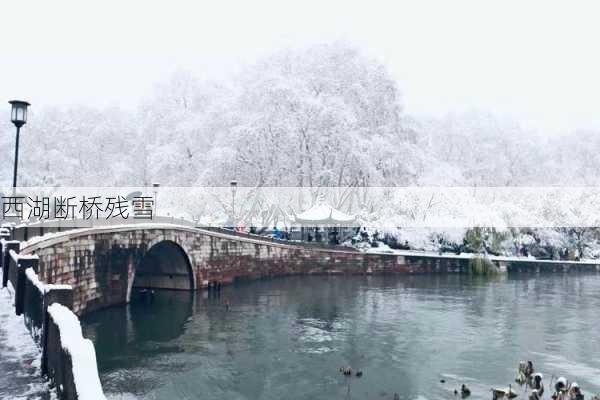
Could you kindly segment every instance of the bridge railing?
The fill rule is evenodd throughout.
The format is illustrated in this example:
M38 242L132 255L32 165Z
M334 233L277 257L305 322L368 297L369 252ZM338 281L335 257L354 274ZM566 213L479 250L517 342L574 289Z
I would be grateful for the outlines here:
M1 247L0 252L0 260L2 272L2 288L7 287L9 282L10 254L10 250L14 250L18 252L20 249L20 242L12 240L1 239L0 242Z
M76 315L67 307L55 302L49 306L47 311L48 317L47 321L46 338L47 342L46 373L56 386L59 397L64 400L106 400L101 385L97 369L96 355L93 343L83 337L80 322Z
M278 239L257 234L236 231L231 229L207 226L209 227L199 226L193 222L184 219L167 216L154 216L151 220L147 219L123 219L118 221L118 225L132 225L146 223L152 223L171 224L201 229L208 231L257 240L265 242L300 246L313 249L341 250L348 251L358 251L352 247L340 245L334 245L324 242L310 242L294 240ZM99 227L115 225L115 220L109 219L71 219L67 220L27 221L11 226L11 239L19 241L25 241L31 238L44 235L48 233L61 232L75 229Z
M30 267L25 270L25 286L23 295L24 301L23 313L25 324L34 340L43 348L42 338L43 334L44 318L45 311L44 307L46 291L43 285L39 280L35 270Z
M14 297L15 315L23 315L25 325L35 341L42 349L42 373L52 380L60 400L105 400L98 374L94 347L92 342L83 338L78 317L71 310L73 303L73 292L70 285L62 285L44 284L37 275L39 259L36 255L19 255L20 245L19 241L0 240L2 283L4 287L9 286Z
M21 221L18 223L7 223L3 224L4 230L8 228L12 239L22 241L49 233L66 231L76 229L118 225L132 225L146 223L157 223L181 225L191 227L196 227L193 222L178 218L167 216L155 216L151 219L135 219L131 218L125 219L62 219Z

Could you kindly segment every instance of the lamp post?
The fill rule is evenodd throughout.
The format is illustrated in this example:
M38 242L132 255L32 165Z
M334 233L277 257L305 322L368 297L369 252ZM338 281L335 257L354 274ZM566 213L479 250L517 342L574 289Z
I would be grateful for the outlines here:
M29 104L27 101L13 100L8 103L12 105L11 116L11 120L17 129L16 134L16 142L14 163L13 186L13 192L16 192L17 182L18 154L19 152L19 139L20 129L27 121L27 112Z
M232 195L232 214L231 219L233 227L234 231L236 227L235 220L235 198L237 187L237 182L236 180L232 180L231 179L230 184Z
M159 189L160 185L159 183L153 183L152 185L154 189L154 202L155 216L158 216L157 201L158 187Z

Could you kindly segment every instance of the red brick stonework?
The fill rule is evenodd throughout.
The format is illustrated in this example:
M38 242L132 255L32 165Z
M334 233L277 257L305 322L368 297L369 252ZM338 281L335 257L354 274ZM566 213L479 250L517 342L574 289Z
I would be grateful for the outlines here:
M171 248L177 248L182 251L161 257L158 275L146 277L153 287L165 287L181 289L199 289L207 286L209 282L231 283L235 280L298 274L457 273L467 271L469 260L463 257L420 255L372 254L344 250L322 249L297 245L264 241L182 226L161 224L142 226L128 226L85 229L58 234L53 237L28 244L22 249L22 253L39 255L39 277L47 283L70 284L73 288L73 309L79 316L104 307L128 302L137 270L141 279L142 259L145 265L149 263L147 255L153 246L168 242ZM561 271L573 267L557 264L524 263L520 261L514 263L515 269L540 271L546 268L557 268ZM511 269L511 262L494 262L502 270ZM581 266L597 272L599 265L593 264ZM175 266L177 258L182 265ZM162 245L154 249L169 247Z
M207 286L209 282L230 283L237 279L253 279L264 277L298 274L345 274L392 273L458 272L465 260L422 258L417 262L408 264L403 256L377 254L366 254L350 251L309 248L227 235L210 231L174 226L140 227L135 226L98 228L67 232L26 246L21 252L39 255L39 276L47 283L71 284L74 290L74 311L79 315L108 306L128 302L136 271L144 257L153 246L164 241L170 241L180 246L189 261L192 287L181 287L187 289L197 289Z

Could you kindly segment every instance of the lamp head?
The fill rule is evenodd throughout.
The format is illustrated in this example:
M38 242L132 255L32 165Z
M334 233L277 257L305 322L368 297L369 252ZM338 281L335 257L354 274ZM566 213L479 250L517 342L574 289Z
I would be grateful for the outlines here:
M25 101L17 100L12 100L8 103L12 105L11 116L11 120L15 126L19 128L24 125L27 121L27 113L30 103Z

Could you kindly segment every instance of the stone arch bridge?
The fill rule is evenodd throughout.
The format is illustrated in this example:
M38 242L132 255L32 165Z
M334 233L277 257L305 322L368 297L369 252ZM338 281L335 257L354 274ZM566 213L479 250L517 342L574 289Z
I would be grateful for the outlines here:
M38 274L43 281L53 284L70 284L73 288L73 310L80 315L108 306L129 302L134 287L191 290L203 288L214 282L226 284L235 280L295 274L326 273L369 273L383 271L411 272L413 268L406 264L404 258L392 255L366 254L342 248L338 249L325 248L265 240L258 237L235 235L217 231L170 224L145 224L135 225L97 227L73 230L32 238L22 244L21 253L38 255L39 259Z
M388 273L457 273L469 271L470 255L443 255L409 252L397 252L392 254L364 253L343 247L327 248L292 242L267 240L259 236L239 234L223 230L204 229L170 223L150 223L75 229L32 237L21 244L21 253L39 256L38 274L43 281L50 284L70 284L73 289L73 310L80 315L102 308L130 301L133 287L190 290L197 290L216 282L226 284L236 280L299 274L365 274ZM527 260L497 257L490 259L499 270L535 272L545 271L564 272L575 270L600 271L598 262L582 262Z

